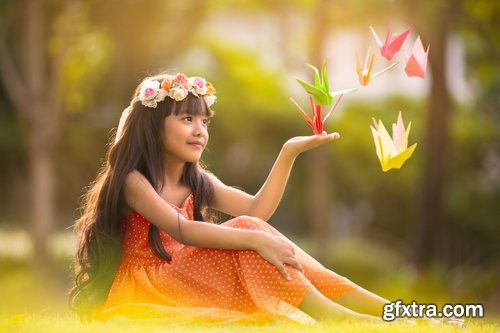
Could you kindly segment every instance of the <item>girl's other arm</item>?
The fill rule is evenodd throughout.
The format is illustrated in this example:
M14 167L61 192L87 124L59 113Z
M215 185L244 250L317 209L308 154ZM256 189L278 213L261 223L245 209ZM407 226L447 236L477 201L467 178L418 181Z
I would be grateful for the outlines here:
M268 220L273 214L282 198L295 158L301 153L314 148L331 141L340 137L338 133L329 134L295 137L289 140L284 144L266 180L258 192L253 196L234 188L225 185L214 177L215 201L214 208L220 210L233 216L248 215L258 217L264 220Z
M284 268L283 264L289 264L296 268L301 269L299 262L295 257L293 247L285 238L272 235L261 231L247 230L200 222L188 221L164 200L158 194L144 176L137 171L133 171L126 178L124 188L125 201L129 207L143 216L149 221L168 233L176 240L187 245L209 248L240 250L255 250L265 259L277 267L285 278L289 278L288 273Z

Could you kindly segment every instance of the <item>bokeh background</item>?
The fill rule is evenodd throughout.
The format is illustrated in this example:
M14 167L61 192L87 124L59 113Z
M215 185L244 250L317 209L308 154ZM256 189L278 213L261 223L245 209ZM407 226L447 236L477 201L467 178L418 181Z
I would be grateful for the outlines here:
M281 205L270 222L327 266L386 298L439 303L482 303L489 318L500 316L500 64L500 2L492 0L242 0L238 1L92 0L1 0L0 9L0 314L9 316L21 313L67 312L67 292L71 285L71 257L75 247L71 227L78 214L79 199L101 166L111 132L141 78L162 70L206 77L217 89L216 115L211 124L211 140L203 162L226 183L255 193L264 181L283 143L292 136L310 134L310 130L288 99L290 95L306 108L308 97L293 78L313 79L306 62L319 67L326 58L330 85L334 90L358 87L358 91L346 95L326 125L326 130L340 132L341 140L298 157ZM411 121L410 143L419 143L414 154L400 170L381 172L369 126L374 116L390 127L401 110L406 124ZM381 58L368 26L372 25L383 39L387 31L400 32L407 27L413 28L403 48L394 60L400 64L362 88L355 73L355 50L362 56L369 47L376 51L375 72L390 63ZM426 79L405 77L405 53L409 53L418 34L430 51Z

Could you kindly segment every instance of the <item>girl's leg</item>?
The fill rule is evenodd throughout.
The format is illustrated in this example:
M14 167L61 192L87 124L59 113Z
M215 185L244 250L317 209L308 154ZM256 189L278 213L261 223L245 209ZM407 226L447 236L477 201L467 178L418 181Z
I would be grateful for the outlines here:
M299 309L318 320L331 319L358 319L376 321L381 321L380 317L376 317L356 312L349 309L332 301L322 294L315 288L313 287L299 306Z
M383 313L383 309L384 305L390 303L389 301L363 288L358 286L357 288L345 295L335 298L334 302L353 310L362 313L377 317L382 319ZM431 318L425 318L422 320L434 324L439 324L439 321ZM460 325L459 319L456 325Z
M337 277L333 272L329 271L294 243L295 252L301 263L304 267L304 276L312 283L310 291L303 300L299 308L314 318L319 319L348 318L361 318L375 320L381 320L382 311L382 307L387 301L357 286L352 290L352 282L346 283L341 277ZM256 218L243 216L224 223L224 225L245 229L264 230L276 235L284 236L271 226L265 222ZM338 297L333 301L324 295L332 295L341 291L344 287L350 290L345 296ZM313 282L330 281L334 278L339 284L335 285L331 288L321 283L317 285ZM370 304L366 310L368 314L363 314L355 311L364 303ZM347 303L348 307L335 303L338 301ZM348 308L353 305L354 311ZM324 291L331 289L329 293Z
M333 301L343 306L358 312L371 315L376 317L381 318L383 314L383 308L385 304L390 303L389 301L363 288L358 286L358 287L346 294L342 296L336 297Z

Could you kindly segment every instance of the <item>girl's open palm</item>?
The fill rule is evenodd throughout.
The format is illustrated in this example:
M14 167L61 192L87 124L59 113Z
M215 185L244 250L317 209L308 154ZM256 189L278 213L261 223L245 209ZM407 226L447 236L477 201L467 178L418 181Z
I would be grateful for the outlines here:
M301 153L306 151L317 147L324 144L336 139L340 138L340 135L337 133L326 134L324 131L322 135L300 136L294 137L290 139L284 144L283 149L289 152L295 156L299 155Z

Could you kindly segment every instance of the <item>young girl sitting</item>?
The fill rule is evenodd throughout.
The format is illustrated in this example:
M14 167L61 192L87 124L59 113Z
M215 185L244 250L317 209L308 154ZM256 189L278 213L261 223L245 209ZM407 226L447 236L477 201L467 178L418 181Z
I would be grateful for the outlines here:
M144 79L138 87L130 105L123 113L115 137L109 146L106 163L84 198L82 215L75 225L79 243L76 259L76 285L70 293L70 304L83 318L103 320L114 317L134 319L157 319L170 322L260 322L286 318L300 322L347 317L380 320L383 307L388 301L363 289L345 278L325 268L266 222L274 212L282 197L295 158L301 153L340 138L337 133L292 138L285 143L266 181L254 196L225 184L200 166L200 159L208 141L208 124L213 114L210 107L215 100L215 88L201 77L187 78L184 74L170 75L165 74ZM206 223L211 221L210 211L219 211L236 217L222 224Z

